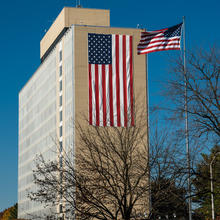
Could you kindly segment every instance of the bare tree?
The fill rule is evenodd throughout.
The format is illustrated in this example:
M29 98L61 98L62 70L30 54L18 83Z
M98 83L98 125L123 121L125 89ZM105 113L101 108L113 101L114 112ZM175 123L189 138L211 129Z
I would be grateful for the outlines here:
M37 160L36 168L34 172L34 181L38 189L34 192L30 192L29 196L32 200L42 202L49 206L62 204L64 213L66 217L75 215L76 219L125 219L123 220L143 218L148 214L149 198L149 176L148 153L146 133L147 129L146 120L141 116L138 121L136 119L136 126L128 128L105 128L90 126L83 126L76 124L77 139L75 151L67 152L63 155L62 165L57 161L45 161L42 155Z
M173 204L172 210L173 214L177 214L185 208L187 198L184 189L186 185L187 173L185 155L181 149L181 143L177 143L171 132L167 129L153 130L150 151L150 160L148 160L148 153L146 133L147 129L146 122L142 113L142 117L136 118L136 126L129 128L103 128L91 126L76 125L76 130L78 134L76 144L76 148L74 152L64 152L62 164L57 161L45 161L42 156L38 157L36 170L34 172L34 180L37 186L37 191L29 193L31 200L42 202L49 206L62 204L62 211L65 217L71 217L75 215L76 219L122 219L126 220L131 219L146 219L165 214L171 213L163 209ZM151 177L153 198L152 208L149 207L150 191L150 186L149 173ZM164 179L168 183L164 188ZM60 216L57 213L53 215Z
M216 136L219 142L220 130L220 84L219 80L220 74L220 48L213 46L209 51L201 50L196 52L188 53L186 75L184 74L184 70L182 58L175 61L175 66L173 69L171 79L168 83L168 97L170 97L172 102L173 110L175 119L180 118L184 115L185 108L184 99L184 93L185 81L186 79L188 102L188 112L190 119L190 129L191 133L197 137L204 135L209 136L211 135Z
M185 151L183 149L181 141L176 139L175 135L175 130L171 129L171 126L165 126L159 129L158 126L152 126L151 129L150 162L151 170L151 196L152 206L151 213L152 219L158 219L159 217L163 219L173 219L175 216L184 218L187 214L187 190L186 192L187 184L187 164Z

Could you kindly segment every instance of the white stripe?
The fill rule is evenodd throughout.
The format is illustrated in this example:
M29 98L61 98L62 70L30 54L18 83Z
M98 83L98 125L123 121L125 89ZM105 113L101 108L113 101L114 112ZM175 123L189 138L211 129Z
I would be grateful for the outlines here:
M123 82L123 35L119 35L119 77L120 93L120 110L121 122L121 126L124 127L124 99Z
M98 69L99 83L99 126L103 126L103 99L102 88L103 90L102 85L102 65L98 65Z
M106 79L106 125L109 126L110 126L110 106L109 102L110 104L109 89L109 65L105 65L105 71L106 75L105 73Z
M109 89L109 65L105 65L106 79L106 126L110 126L110 106L109 102L110 104Z
M115 40L115 36L113 33L112 38L112 82L113 86L112 84L113 92L113 125L117 127L117 104L116 87L116 53Z
M131 124L131 105L130 88L130 36L126 36L126 46L127 44L126 51L126 64L127 80L127 114L128 119L127 126L129 127Z
M152 48L148 49L146 48L145 50L141 50L141 54L143 52L152 51L156 49L166 49L175 48L179 49L180 47L180 45L172 45L168 46L156 46Z
M95 90L95 64L91 64L91 79L92 95L92 125L96 125L96 105Z
M141 40L143 40L152 39L152 38L164 35L164 33L161 33L157 34L150 34L146 36L141 36Z
M113 126L117 126L117 104L116 81L116 35L112 35L112 89L113 95L112 93L113 103ZM120 97L120 104L121 126L123 127L125 126L124 121L124 95L123 72L123 35L118 35L119 37L119 75ZM125 97L127 100L127 107L128 121L127 126L131 126L131 100L130 93L130 40L130 36L126 36L126 49L125 47L126 55L126 71L127 83L126 87L127 97ZM96 111L96 100L95 81L96 83L95 74L95 64L91 64L91 79L92 101L92 125L96 125L97 112ZM102 75L102 65L98 65L99 95L98 93L99 105L99 126L104 126L103 115L103 106ZM109 87L110 89L109 78L109 65L105 65L106 99L106 125L110 127L110 94Z
M148 48L148 46L152 46L160 44L169 44L176 43L180 43L180 38L177 39L168 41L169 42L162 40L158 42L153 43L154 41L153 40L148 43L150 44L146 45L140 45L142 44L138 45L138 48L143 48L147 46Z
M174 37L168 37L154 38L151 39L146 41L141 41L139 45L145 44L149 44L150 42L161 41L168 41L166 40L173 41L181 39L180 38L180 36L176 36Z

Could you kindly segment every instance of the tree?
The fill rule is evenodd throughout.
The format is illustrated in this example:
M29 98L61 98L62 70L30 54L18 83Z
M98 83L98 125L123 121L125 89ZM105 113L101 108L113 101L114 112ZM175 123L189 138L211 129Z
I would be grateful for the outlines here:
M144 115L140 117L136 118L136 126L129 128L103 128L91 126L76 125L76 130L78 134L76 145L80 151L72 152L64 152L62 163L62 167L58 161L45 161L42 155L36 160L36 168L34 172L34 181L38 187L36 191L29 194L30 198L35 201L42 202L49 206L59 205L61 200L63 205L62 211L66 216L70 216L76 213L78 219L145 219L150 216L152 217L159 213L162 206L166 207L170 204L177 203L172 208L172 212L179 213L184 209L186 197L183 190L186 184L187 173L185 155L182 151L181 146L175 141L168 129L157 130L153 132L150 150L150 159L148 162L148 153L146 133L146 123ZM149 171L151 176L153 189L152 192L153 205L151 210L149 210L149 191L150 187L149 178ZM164 185L166 179L167 182L166 187L162 187L158 190L158 186ZM173 196L168 197L171 192ZM160 206L161 200L164 203Z
M173 133L172 129L167 129L171 127L169 125L168 128L164 127L160 129L156 128L151 130L151 150L150 154L151 176L151 201L152 205L151 216L152 219L157 219L160 217L163 219L171 219L175 216L178 218L187 216L188 211L187 208L187 193L186 189L187 177L187 168L186 163L185 154L182 150L182 146L181 142L177 141Z
M194 52L187 52L186 73L184 71L183 60L179 58L173 61L174 65L172 69L171 78L166 85L167 89L166 97L170 98L172 108L168 109L171 117L178 126L179 120L183 120L185 115L185 85L187 89L187 103L188 111L187 109L189 126L188 128L190 141L190 174L192 179L198 179L197 184L202 184L204 177L200 178L198 173L197 164L199 156L193 157L192 152L196 150L197 146L200 148L204 148L206 143L211 144L209 143L219 144L220 136L220 85L219 81L220 71L220 49L214 45L210 50L198 50ZM197 195L197 204L202 205L198 203L199 195L202 197L205 196L208 198L208 192L210 197L210 190L208 191L207 187L201 186L200 189L196 188L196 193L192 192L192 196ZM185 127L183 130L182 127L178 130L177 137L185 139Z
M0 220L2 219L4 212L3 210L1 213L0 211Z
M185 82L186 80L188 103L187 101L188 109L188 114L190 118L190 129L191 133L197 137L199 137L203 135L216 137L219 142L220 130L220 85L219 81L220 75L220 49L214 46L208 51L200 50L196 52L188 53L187 66L185 76L184 70L183 63L182 59L177 59L174 63L176 64L172 72L172 76L167 85L168 85L167 95L171 98L172 104L174 107L173 111L175 119L179 119L184 115L185 109L184 96Z
M211 218L211 200L210 181L210 164L213 158L216 154L215 162L214 160L213 163L213 174L214 194L215 212L215 216L216 216L220 215L220 171L219 173L220 167L220 155L216 155L217 154L215 153L220 152L220 146L215 146L211 151L210 155L206 154L202 154L202 161L197 165L196 176L193 180L194 189L195 191L195 195L196 195L193 201L199 205L199 208L195 211L200 214L201 214L207 218Z
M1 214L0 212L0 220L10 220L17 219L17 202L14 206L10 207L2 212Z
M182 188L176 186L174 182L170 181L170 179L166 179L162 178L151 183L152 203L153 210L152 213L152 218L154 219L158 219L158 217L173 219L176 217L187 217L188 213L187 209L186 196L187 195L186 190L183 186Z
M32 200L42 202L50 206L58 204L62 201L63 207L63 211L67 217L76 214L77 219L101 219L105 220L110 219L125 219L123 220L143 218L147 214L149 197L149 176L148 153L146 134L146 120L142 117L136 126L128 128L105 128L90 126L82 126L76 123L76 128L78 140L76 144L79 150L75 152L65 152L61 166L57 161L45 161L42 155L38 158L34 175L34 181L38 187L36 192L30 192L29 196Z
M10 211L9 220L12 220L17 218L17 203L12 207L11 207Z

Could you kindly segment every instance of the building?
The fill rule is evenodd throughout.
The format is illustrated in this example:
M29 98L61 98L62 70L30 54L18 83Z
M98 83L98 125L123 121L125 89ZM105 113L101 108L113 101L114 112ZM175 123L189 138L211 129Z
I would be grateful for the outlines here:
M64 8L43 38L40 43L40 52L41 64L34 74L19 93L19 147L18 182L18 218L32 219L32 216L37 216L48 213L58 207L53 207L45 209L43 205L30 201L27 196L27 192L35 189L32 172L34 168L34 161L37 155L41 153L46 160L54 160L58 159L60 155L57 151L57 147L53 140L58 139L60 146L60 150L65 149L67 152L69 145L74 147L75 136L73 135L74 131L74 127L70 125L75 118L82 112L87 112L88 106L88 33L113 34L125 34L133 36L134 93L142 91L145 98L145 71L146 65L145 56L137 56L136 46L140 37L140 29L116 28L110 28L110 14L109 10L101 10L77 8Z

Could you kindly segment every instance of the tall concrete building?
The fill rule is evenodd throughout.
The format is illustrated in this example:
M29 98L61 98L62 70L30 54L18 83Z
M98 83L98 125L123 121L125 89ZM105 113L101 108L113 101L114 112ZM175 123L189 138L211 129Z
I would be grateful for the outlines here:
M22 89L19 94L19 147L18 182L18 218L32 219L32 216L41 216L53 211L58 207L45 208L42 204L30 201L27 195L28 191L33 191L36 187L33 182L33 177L34 161L37 155L42 154L46 160L59 160L62 154L62 150L68 151L68 147L75 148L74 126L72 126L72 121L82 112L86 113L88 110L88 33L107 34L120 34L133 36L133 59L134 81L134 93L137 94L143 91L143 97L145 97L145 75L146 65L145 56L138 56L136 46L140 38L140 29L116 28L110 27L110 14L109 10L101 10L77 8L65 8L61 12L43 38L40 43L40 54L41 64L34 74ZM57 152L57 147L54 141L55 139L59 141L61 154Z

